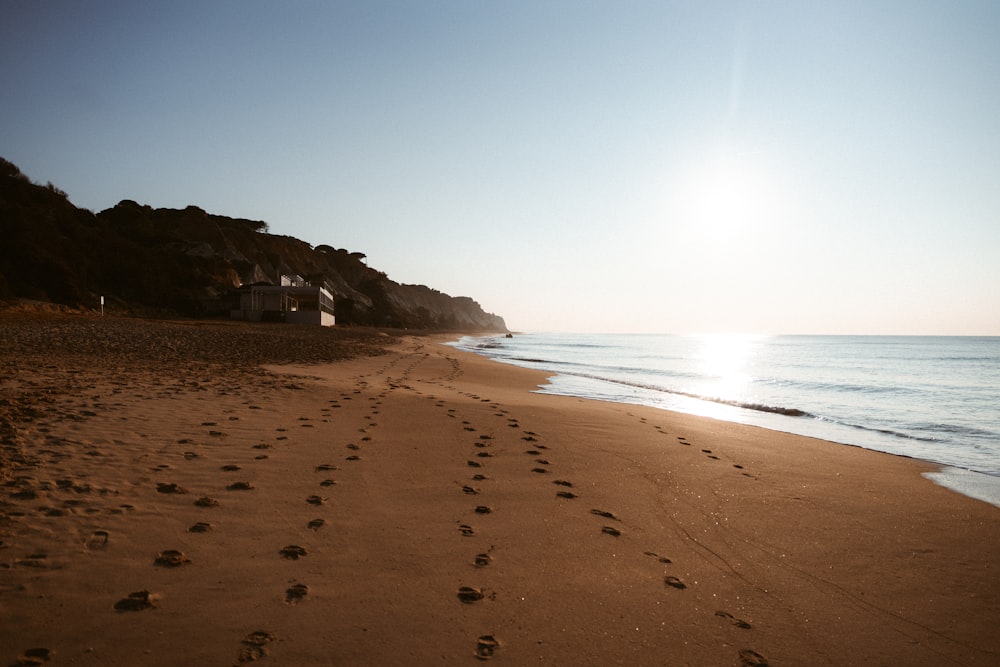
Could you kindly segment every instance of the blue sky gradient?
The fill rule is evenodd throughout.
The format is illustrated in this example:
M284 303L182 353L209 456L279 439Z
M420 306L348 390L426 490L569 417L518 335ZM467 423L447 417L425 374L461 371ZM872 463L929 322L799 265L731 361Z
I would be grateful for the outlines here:
M580 1L268 2L61 2L6 0L0 8L0 153L36 180L57 184L78 205L98 212L128 198L157 207L197 205L213 213L268 221L273 232L364 253L393 279L471 296L519 330L796 333L920 333L1000 335L1000 44L1000 2L594 2Z

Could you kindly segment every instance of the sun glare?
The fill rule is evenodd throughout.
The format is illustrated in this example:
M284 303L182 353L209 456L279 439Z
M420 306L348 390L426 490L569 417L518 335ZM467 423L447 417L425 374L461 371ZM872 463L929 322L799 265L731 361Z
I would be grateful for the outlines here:
M759 346L760 336L729 334L698 336L700 344L694 355L700 365L702 373L709 378L712 389L707 392L719 397L732 398L743 394L752 378L748 367L754 352Z
M698 233L706 235L715 240L726 240L759 231L780 213L783 201L775 178L763 164L752 156L728 155L709 160L691 170L685 177L686 182L682 188L681 196L683 217Z

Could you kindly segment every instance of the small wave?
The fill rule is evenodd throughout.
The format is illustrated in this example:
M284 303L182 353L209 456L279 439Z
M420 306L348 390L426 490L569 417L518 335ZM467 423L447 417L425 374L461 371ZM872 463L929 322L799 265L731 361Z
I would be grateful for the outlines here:
M719 402L728 404L745 409L796 417L810 416L810 413L797 408L788 408L780 406L773 406L755 403L744 403L733 401L720 401ZM713 400L711 399L702 399L705 400Z
M881 386L819 382L796 380L775 380L774 382L801 389L850 394L912 394L913 390L905 387L891 386Z
M862 431L881 434L912 441L933 443L940 442L940 439L935 437L915 435L886 428L867 426L824 417L820 417L819 420Z
M920 424L911 426L914 430L945 434L950 435L958 435L985 438L996 438L997 434L991 431L954 424L946 424L938 423L936 424Z
M571 373L564 374L589 379L640 389L665 393L738 408L793 417L808 417L812 415L806 411L796 408L781 406L775 406L758 403L708 396L666 388L658 386L590 375Z

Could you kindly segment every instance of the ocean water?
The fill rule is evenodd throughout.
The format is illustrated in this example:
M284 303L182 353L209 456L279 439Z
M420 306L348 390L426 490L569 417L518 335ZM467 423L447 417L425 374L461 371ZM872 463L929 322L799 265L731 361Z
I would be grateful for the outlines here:
M523 334L514 336L464 337L453 345L510 364L551 372L552 376L540 392L651 406L809 436L942 464L942 472L927 475L936 482L1000 507L1000 337L840 336L688 336L629 334Z

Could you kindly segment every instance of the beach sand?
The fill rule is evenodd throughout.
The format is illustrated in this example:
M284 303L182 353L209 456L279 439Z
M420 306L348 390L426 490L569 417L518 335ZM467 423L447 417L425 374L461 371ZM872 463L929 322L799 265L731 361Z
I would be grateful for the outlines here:
M921 476L931 465L847 446L647 408L531 393L546 377L445 347L443 336L381 336L373 332L323 332L279 325L180 323L18 315L0 321L0 664L145 665L359 665L500 664L603 665L994 665L1000 663L1000 509L941 488Z

